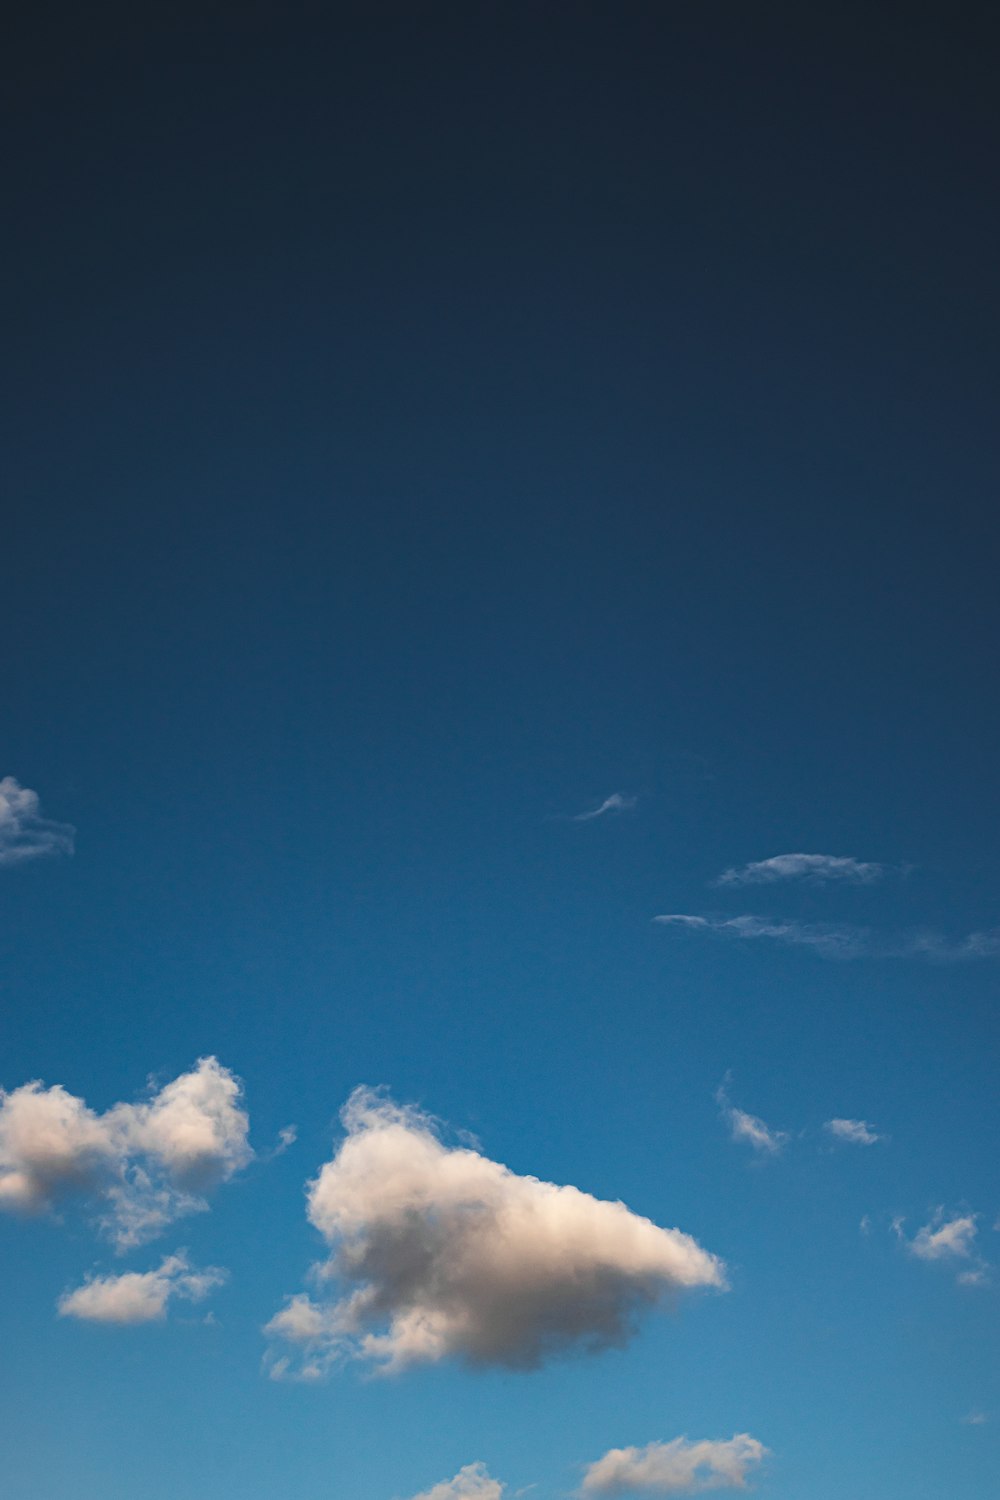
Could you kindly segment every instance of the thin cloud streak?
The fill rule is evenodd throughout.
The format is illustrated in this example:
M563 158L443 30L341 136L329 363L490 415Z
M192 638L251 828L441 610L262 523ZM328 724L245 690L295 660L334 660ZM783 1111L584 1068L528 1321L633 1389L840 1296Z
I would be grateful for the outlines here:
M872 884L884 878L892 868L877 862L862 861L852 857L802 853L789 853L725 870L715 883L720 886L775 883L779 881L802 880L817 883L837 881L860 884Z
M945 964L1000 957L1000 928L976 931L957 941L948 939L933 930L882 933L869 927L844 924L802 922L795 919L767 919L745 913L734 917L672 913L654 916L654 923L690 932L743 940L770 940L784 946L808 948L823 957L847 960L863 958L903 958L918 957Z
M616 792L607 797L598 807L572 816L570 821L584 822L593 820L609 814L621 813L631 811L636 808L638 801L637 797L624 795Z
M357 1358L386 1373L452 1357L470 1365L530 1369L569 1351L595 1352L629 1342L640 1312L692 1288L726 1286L723 1264L682 1231L660 1227L619 1203L599 1200L578 1189L521 1176L469 1147L446 1147L432 1119L415 1109L399 1107L381 1093L357 1089L341 1114L347 1135L308 1189L308 1216L330 1246L330 1259L314 1272L317 1285L337 1281L344 1293L334 1302L302 1293L290 1298L264 1331L292 1352L269 1360L272 1376L318 1379L343 1358Z
M0 781L0 866L11 866L37 859L59 855L72 855L74 851L75 830L71 825L50 820L41 815L39 798L36 792L23 786L12 776L5 776Z
M748 1475L769 1453L762 1443L744 1432L727 1440L705 1440L693 1441L680 1437L668 1442L654 1442L645 1446L613 1449L587 1468L582 1485L582 1494L586 1496L614 1496L636 1494L655 1496L690 1495L723 1488L745 1489Z

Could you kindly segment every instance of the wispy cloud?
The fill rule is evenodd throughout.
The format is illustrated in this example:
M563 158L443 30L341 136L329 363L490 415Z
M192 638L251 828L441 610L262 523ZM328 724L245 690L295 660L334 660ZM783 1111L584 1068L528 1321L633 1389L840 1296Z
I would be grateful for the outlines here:
M804 947L823 957L841 959L922 957L942 964L1000 957L1000 927L974 932L953 941L932 930L881 932L870 927L847 924L801 922L795 919L769 919L750 914L729 917L674 913L654 916L653 922L680 930L745 940L770 940L785 946Z
M825 1122L824 1128L834 1139L849 1144L867 1146L886 1140L887 1137L877 1132L867 1121L844 1118L834 1118Z
M597 807L572 816L571 821L590 821L609 814L616 814L634 810L638 802L637 797L615 792L605 798Z
M990 1278L990 1266L976 1251L979 1214L963 1214L948 1218L943 1208L938 1208L930 1222L919 1229L911 1239L906 1236L903 1219L893 1220L893 1229L910 1254L924 1261L942 1263L957 1267L956 1279L960 1285L977 1286L987 1284Z
M72 826L41 817L38 793L23 786L12 776L5 776L0 781L0 866L13 865L48 856L73 853L75 830Z
M733 1141L750 1145L759 1156L776 1156L783 1150L789 1138L787 1133L770 1128L763 1120L739 1108L732 1103L727 1092L731 1075L727 1075L716 1091L715 1098L723 1118L728 1123Z
M249 1162L253 1154L248 1142L249 1119L241 1106L241 1081L210 1056L139 1103L118 1104L100 1115L60 1085L48 1087L35 1080L9 1092L0 1089L0 1209L31 1214L51 1212L62 1199L77 1193L98 1206L100 1228L123 1250L147 1241L180 1216L207 1208L206 1194Z
M367 1090L357 1090L342 1113L346 1137L309 1187L307 1214L330 1246L331 1258L317 1271L317 1283L339 1281L345 1294L333 1302L298 1294L272 1319L266 1332L298 1353L295 1365L287 1355L271 1362L272 1375L319 1378L340 1358L355 1356L389 1372L451 1357L475 1365L528 1369L571 1349L591 1352L628 1342L640 1311L690 1287L725 1287L723 1264L680 1230L661 1228L618 1202L601 1201L578 1189L519 1175L469 1147L447 1147L430 1117Z
M979 1409L974 1409L961 1418L962 1425L979 1426L986 1425L990 1419L988 1414Z
M451 1480L441 1482L413 1497L413 1500L501 1500L506 1488L503 1483L491 1477L482 1463L475 1463L463 1467Z
M58 1314L87 1321L131 1325L162 1321L166 1318L168 1304L174 1297L197 1303L226 1281L227 1273L220 1268L210 1267L200 1270L192 1268L184 1251L165 1258L157 1269L147 1272L91 1277L80 1286L63 1294L58 1303Z
M780 881L801 880L819 883L836 881L860 884L872 884L885 877L892 867L879 863L859 860L852 857L804 853L788 853L725 870L715 883L719 885L740 885L774 883Z
M723 1488L745 1489L748 1475L769 1455L763 1444L744 1432L726 1440L705 1440L693 1441L680 1437L668 1442L654 1442L645 1446L613 1449L587 1468L582 1485L583 1495L614 1496L628 1494L659 1495L690 1495Z

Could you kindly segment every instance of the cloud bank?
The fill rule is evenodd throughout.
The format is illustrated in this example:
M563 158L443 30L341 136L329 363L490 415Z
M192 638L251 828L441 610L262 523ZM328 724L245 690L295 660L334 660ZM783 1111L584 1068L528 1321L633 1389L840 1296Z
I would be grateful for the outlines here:
M819 883L831 881L865 884L871 884L883 878L889 871L889 867L879 863L863 861L850 857L801 853L789 853L727 869L716 881L717 885L736 885L759 884L790 880L803 880Z
M482 1462L464 1466L453 1479L436 1484L431 1489L414 1496L411 1500L502 1500L506 1486L491 1477Z
M74 853L75 829L71 826L41 817L38 793L20 785L13 776L5 776L0 781L0 866L13 865L48 856Z
M227 1273L220 1268L210 1267L200 1271L190 1267L184 1251L164 1259L158 1269L144 1273L127 1273L115 1276L92 1277L79 1287L63 1294L58 1303L58 1314L82 1320L132 1326L166 1319L168 1303L175 1297L195 1302L200 1301L227 1279Z
M416 1110L401 1108L382 1095L363 1089L355 1091L342 1114L347 1137L308 1188L308 1216L332 1249L329 1260L315 1271L320 1283L336 1279L346 1291L338 1301L318 1301L305 1294L293 1297L268 1325L266 1333L291 1345L298 1355L294 1371L290 1355L272 1361L272 1374L318 1378L339 1358L356 1356L387 1372L452 1357L471 1364L527 1369L573 1349L589 1352L628 1342L640 1311L688 1288L725 1286L723 1264L680 1230L661 1228L617 1202L601 1201L582 1191L517 1174L473 1149L446 1147L429 1117Z
M951 940L934 931L917 931L880 933L868 927L843 924L802 922L794 919L765 919L748 913L729 918L715 916L673 913L655 916L652 921L675 929L744 940L767 939L788 946L806 947L825 957L843 959L870 957L921 957L945 963L1000 957L1000 928L972 932L962 939Z
M207 1208L205 1195L249 1162L253 1154L248 1142L249 1119L241 1106L242 1084L231 1072L209 1056L141 1103L119 1104L100 1115L60 1085L46 1086L36 1080L9 1092L0 1090L0 1209L31 1214L51 1212L67 1195L79 1194L98 1206L100 1229L122 1250L147 1241L181 1215Z
M637 798L633 796L627 796L620 793L614 793L609 796L597 807L573 816L572 821L590 821L612 813L619 813L634 810L637 804Z
M631 1494L654 1495L688 1495L721 1488L745 1489L747 1476L769 1453L763 1444L748 1434L736 1434L731 1439L690 1441L682 1437L666 1443L656 1442L640 1447L613 1449L587 1468L582 1486L583 1495L615 1496Z
M834 1118L825 1122L824 1129L837 1140L845 1143L859 1145L872 1145L887 1138L874 1130L868 1121L843 1118Z

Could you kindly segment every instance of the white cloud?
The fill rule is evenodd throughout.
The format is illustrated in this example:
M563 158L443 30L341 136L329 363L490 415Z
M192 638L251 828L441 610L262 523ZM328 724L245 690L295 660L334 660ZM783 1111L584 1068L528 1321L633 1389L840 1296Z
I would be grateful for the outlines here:
M506 1486L489 1475L484 1464L475 1463L463 1467L452 1480L439 1483L415 1496L412 1500L502 1500Z
M38 793L24 787L12 776L5 776L0 781L0 865L12 865L51 855L73 853L75 832L72 826L41 817Z
M728 1076L717 1090L715 1096L723 1117L729 1125L734 1142L749 1144L758 1154L774 1156L781 1152L789 1139L787 1133L770 1128L764 1121L733 1105L729 1099L727 1090Z
M0 1089L0 1209L33 1213L50 1212L67 1194L78 1193L100 1206L100 1226L121 1250L148 1240L181 1215L206 1208L205 1195L249 1162L253 1154L247 1139L249 1120L241 1105L242 1087L238 1079L213 1057L207 1057L142 1103L117 1105L100 1115L58 1084L47 1088L36 1080L9 1092Z
M200 1301L226 1280L227 1273L220 1268L210 1267L199 1271L190 1267L184 1252L164 1258L158 1269L152 1271L90 1278L79 1287L63 1294L58 1303L59 1314L83 1320L124 1325L132 1325L165 1320L169 1301L175 1297L195 1302Z
M831 881L870 884L882 879L889 872L889 867L879 863L863 861L850 857L801 853L789 853L725 870L717 881L717 885L739 885L769 883L788 880L805 880L817 883Z
M388 1372L453 1356L472 1364L530 1368L555 1355L577 1349L589 1352L628 1341L639 1311L687 1288L725 1285L722 1263L679 1230L661 1228L617 1202L601 1201L580 1190L518 1175L470 1147L446 1147L429 1117L367 1090L356 1090L342 1113L347 1138L309 1186L308 1215L333 1251L316 1273L319 1283L336 1279L346 1291L339 1301L318 1301L304 1294L291 1298L265 1330L297 1349L299 1376L315 1379L340 1357L355 1355ZM272 1374L287 1375L291 1367L288 1356L272 1364Z
M589 821L611 813L619 813L634 810L638 800L635 796L627 796L620 793L614 793L609 796L596 808L574 815L572 821Z
M988 1414L978 1409L974 1409L961 1418L963 1425L978 1426L986 1425L990 1420Z
M824 1129L837 1140L850 1144L861 1145L872 1145L888 1138L875 1131L868 1121L843 1118L834 1118L825 1122Z
M613 1449L587 1468L582 1486L584 1495L688 1495L721 1488L744 1489L748 1473L768 1455L768 1450L756 1439L747 1434L736 1434L731 1439L690 1441L682 1437L669 1442L655 1442L642 1447Z
M948 939L938 932L923 930L881 933L868 927L845 924L801 922L795 919L766 919L749 913L726 917L672 913L655 916L652 921L672 928L746 940L767 939L784 945L810 948L823 957L846 959L869 957L921 957L944 963L961 962L978 959L1000 957L1000 928L973 932L960 939Z
M960 1285L979 1286L988 1284L990 1277L990 1265L976 1253L976 1241L978 1230L978 1214L966 1214L947 1218L943 1209L939 1208L929 1223L925 1225L910 1239L905 1235L903 1219L893 1220L892 1228L909 1252L918 1259L957 1266L956 1279Z

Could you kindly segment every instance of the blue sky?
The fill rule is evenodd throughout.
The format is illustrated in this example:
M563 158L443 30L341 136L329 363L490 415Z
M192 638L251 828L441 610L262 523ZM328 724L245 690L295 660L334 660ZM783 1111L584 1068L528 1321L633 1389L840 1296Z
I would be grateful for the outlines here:
M5 491L0 820L0 1391L4 1488L20 1500L385 1500L687 1494L743 1483L772 1500L988 1500L998 1467L998 1027L996 369L995 34L982 12L922 18L884 6L802 17L800 8L438 6L419 14L395 5L25 17L3 64L12 153L5 246Z

